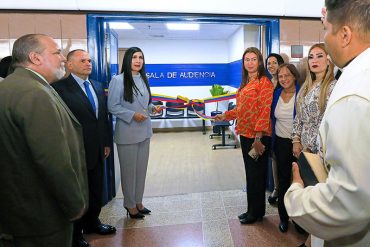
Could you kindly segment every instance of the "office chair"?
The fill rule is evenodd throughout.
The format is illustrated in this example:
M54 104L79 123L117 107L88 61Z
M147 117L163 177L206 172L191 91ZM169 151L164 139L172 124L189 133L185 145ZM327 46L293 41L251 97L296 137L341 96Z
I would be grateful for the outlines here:
M155 113L149 117L151 117L151 119L158 119L163 118L163 108L159 113ZM163 103L162 101L152 101L152 104L156 106L159 105L161 105L162 107Z
M195 117L194 118L198 117L195 112L196 111L194 111L195 108L195 110L203 114L204 114L205 110L205 104L203 103L198 103L194 104L194 108L191 106L188 106L187 109L187 117L191 118Z
M170 118L183 118L185 114L185 110L182 108L166 108L165 117ZM170 102L166 102L166 106L168 107L179 106L184 106L184 103Z
M230 121L225 121L215 122L213 123L214 127L218 126L221 130L221 137L222 141L220 144L216 144L212 145L212 149L216 151L217 147L232 147L236 150L237 146L234 142L234 144L227 144L225 140L226 138L226 128L233 125L234 124L234 120L232 120L230 124ZM229 110L233 109L236 105L231 102L230 102L228 106L228 110ZM210 138L213 139L214 134L212 134L211 133ZM228 137L231 138L231 134L228 134Z
M221 127L218 125L213 125L213 133L209 135L209 138L212 139L216 136L217 137L221 136L222 138L222 134ZM234 108L236 106L233 102L229 102L228 105L228 110L230 110ZM211 114L211 116L215 116L223 113L220 111L212 111ZM227 134L228 138L231 138L231 135L229 134Z
M203 114L205 113L205 104L203 103L197 103L194 105L194 109L193 108L192 106L188 106L187 109L187 115L185 115L189 118L198 118L198 116L195 112L194 110L195 109L197 111ZM202 132L204 136L206 133L205 121L206 120L202 119Z

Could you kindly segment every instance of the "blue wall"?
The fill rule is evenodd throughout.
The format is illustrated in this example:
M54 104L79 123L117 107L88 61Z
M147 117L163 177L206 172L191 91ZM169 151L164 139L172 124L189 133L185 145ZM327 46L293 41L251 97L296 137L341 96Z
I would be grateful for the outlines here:
M226 85L239 86L241 79L241 60L230 63L206 64L146 64L146 72L151 86L206 86L215 84Z
M229 82L227 85L237 88L240 86L242 75L242 60L238 60L228 64L229 78Z
M148 22L152 21L159 22L175 21L182 22L187 22L189 21L203 23L212 23L248 24L265 25L266 29L266 53L268 54L272 52L279 53L279 19L275 18L266 18L244 17L229 15L206 15L208 14L195 15L171 13L150 14L144 13L145 14L136 13L126 14L118 13L97 13L93 14L87 14L87 24L88 46L88 50L93 61L93 70L90 76L93 79L104 82L108 81L105 68L106 64L112 61L105 61L105 36L104 23L107 22L120 20L123 21L141 21ZM209 80L185 81L191 83L186 85L211 85L217 83L234 86L239 86L241 79L241 61L237 61L227 64L216 64L214 66L221 65L220 69L216 68L215 72L226 71L226 75L219 74ZM151 85L164 86L177 86L175 80L159 80L165 78L150 78ZM148 64L147 72L155 72L156 70L151 70L150 66L158 66ZM112 72L118 71L117 64L111 67ZM168 67L167 72L177 72ZM206 64L206 69L211 64ZM222 65L227 67L222 69ZM223 83L224 78L227 82ZM200 64L201 68L204 64Z

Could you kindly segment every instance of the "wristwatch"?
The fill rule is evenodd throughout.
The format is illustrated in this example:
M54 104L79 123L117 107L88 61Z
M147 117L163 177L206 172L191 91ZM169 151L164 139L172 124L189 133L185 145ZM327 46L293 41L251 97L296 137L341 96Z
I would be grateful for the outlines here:
M261 143L261 137L257 136L255 137L255 141L260 141Z

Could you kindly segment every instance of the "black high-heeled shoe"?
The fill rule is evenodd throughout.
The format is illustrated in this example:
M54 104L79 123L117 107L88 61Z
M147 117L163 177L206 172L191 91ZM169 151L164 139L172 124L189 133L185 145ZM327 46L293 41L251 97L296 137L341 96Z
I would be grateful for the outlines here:
M128 208L127 207L123 207L126 209L126 216L130 216L130 218L135 219L141 219L145 217L145 215L143 215L143 214L139 212L135 214L131 214Z
M276 188L275 187L273 191L268 198L268 201L270 205L276 204L278 199L278 189Z
M268 198L268 201L270 205L273 205L277 203L278 198L276 197L274 197L270 195Z
M148 215L151 213L151 210L150 210L145 207L142 208L144 209L139 209L137 206L137 209L141 214Z
M281 221L279 224L279 230L284 233L287 232L288 228L288 222L286 221Z

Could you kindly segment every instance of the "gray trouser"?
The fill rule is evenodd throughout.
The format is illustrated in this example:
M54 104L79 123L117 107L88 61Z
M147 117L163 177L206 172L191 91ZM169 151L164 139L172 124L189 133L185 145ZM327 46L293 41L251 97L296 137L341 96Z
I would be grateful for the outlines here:
M40 236L40 235L25 237L20 237L8 235L4 235L0 233L0 247L42 247L46 246L59 247L70 247L72 243L72 233L73 227L72 222L64 228L57 232L52 233L47 235Z
M136 207L136 204L142 203L144 190L145 186L145 181L148 163L149 155L150 137L142 142L134 144L118 144L117 149L120 163L121 177L121 184L124 197L124 206L130 208Z

